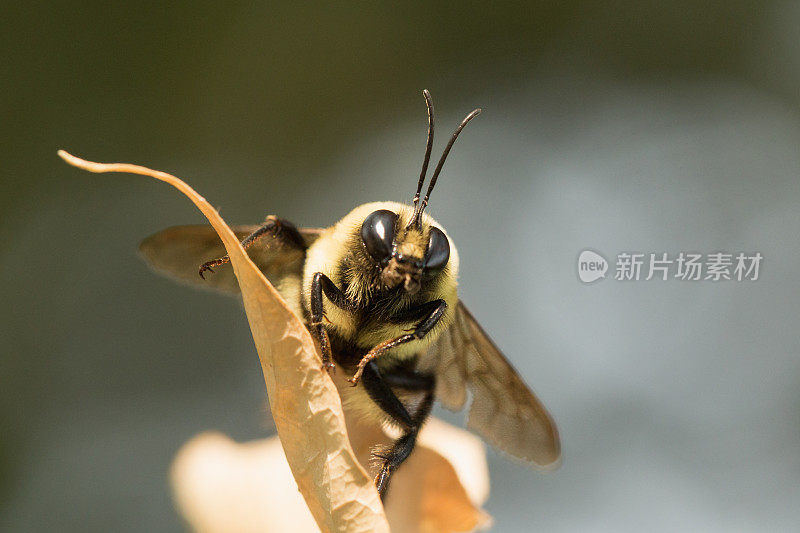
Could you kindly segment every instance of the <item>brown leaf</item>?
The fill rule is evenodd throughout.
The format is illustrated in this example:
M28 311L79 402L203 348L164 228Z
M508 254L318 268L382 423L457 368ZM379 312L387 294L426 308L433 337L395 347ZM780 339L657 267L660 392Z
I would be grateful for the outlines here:
M169 174L130 164L101 164L83 160L59 150L59 154L67 163L91 172L124 172L148 176L168 183L188 197L208 219L223 241L240 285L246 312L261 363L273 417L287 461L299 489L319 529L325 532L389 532L389 527L379 497L371 479L356 459L349 443L341 402L335 386L324 372L314 344L308 331L299 318L292 313L277 292L250 259L231 230L211 205L183 181ZM294 490L290 485L283 490Z
M238 444L222 434L210 432L196 436L182 447L173 463L170 476L177 506L193 530L206 533L274 533L313 533L319 531L299 494L293 489L294 483L277 438L271 438ZM393 478L387 508L392 533L455 533L488 527L491 518L478 507L488 497L488 475L483 444L475 435L432 418L422 431L415 451ZM388 440L373 425L352 434L357 451L381 439Z

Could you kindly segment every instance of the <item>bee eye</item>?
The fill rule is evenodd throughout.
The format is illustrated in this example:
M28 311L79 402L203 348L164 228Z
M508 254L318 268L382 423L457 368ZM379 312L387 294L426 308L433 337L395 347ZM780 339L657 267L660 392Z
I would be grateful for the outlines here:
M443 232L436 227L432 227L430 231L429 243L425 258L425 269L429 271L435 271L444 267L447 263L449 259L450 251L449 241Z
M388 260L392 253L392 247L395 234L395 227L397 219L397 215L393 212L388 210L377 210L367 216L362 225L361 230L361 237L365 245L370 256L377 261L380 262Z

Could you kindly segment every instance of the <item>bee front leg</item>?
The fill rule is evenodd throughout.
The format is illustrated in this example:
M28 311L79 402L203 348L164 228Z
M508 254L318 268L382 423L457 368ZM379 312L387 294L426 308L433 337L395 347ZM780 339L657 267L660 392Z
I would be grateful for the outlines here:
M444 300L440 299L425 303L416 310L418 312L427 312L426 317L417 324L412 333L405 334L377 345L370 350L360 361L352 378L347 380L354 386L357 385L367 364L386 352L395 347L418 339L422 339L439 321L447 310L447 304ZM427 310L432 307L431 311Z
M291 245L301 250L305 250L307 247L302 236L294 225L286 220L280 219L273 215L269 215L266 219L264 224L240 242L242 246L245 250L267 233L272 233L275 237L280 237L283 242ZM200 278L203 278L206 271L214 272L213 267L225 264L230 262L229 255L209 261L200 266L199 271Z
M320 345L322 360L322 368L329 372L335 371L335 366L332 361L332 356L329 336L323 322L324 315L323 292L333 304L348 311L351 307L344 293L323 273L317 271L312 280L310 301L311 313L311 321L310 326Z

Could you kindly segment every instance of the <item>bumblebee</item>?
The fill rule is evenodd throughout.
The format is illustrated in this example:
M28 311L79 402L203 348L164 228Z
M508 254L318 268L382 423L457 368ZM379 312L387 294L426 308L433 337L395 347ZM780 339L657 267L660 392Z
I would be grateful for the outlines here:
M337 367L347 374L352 387L340 387L344 411L396 425L402 433L392 446L373 455L380 465L375 482L382 499L386 495L391 475L411 455L419 432L436 399L451 410L461 410L471 392L468 426L502 451L543 468L554 467L560 459L560 441L552 418L457 296L457 282L459 263L457 248L441 224L424 212L449 152L465 125L481 112L479 108L467 115L452 135L432 175L425 196L420 199L430 160L434 133L434 108L427 89L424 94L428 112L428 137L422 168L411 205L388 201L369 203L356 207L333 226L325 229L299 229L288 221L270 215L262 225L233 227L250 257L303 320L318 343L324 368L332 373ZM218 237L210 226L182 226L165 229L141 242L140 251L157 271L197 285L235 293L240 289L231 268L218 268L230 262Z

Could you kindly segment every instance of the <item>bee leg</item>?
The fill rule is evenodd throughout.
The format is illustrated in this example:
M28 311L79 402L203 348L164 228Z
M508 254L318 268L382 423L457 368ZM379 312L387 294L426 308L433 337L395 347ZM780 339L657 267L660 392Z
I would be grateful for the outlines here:
M374 347L362 358L358 364L357 369L352 378L347 380L354 386L357 385L367 364L389 350L395 347L418 339L422 339L439 321L446 311L447 305L444 300L440 299L423 304L420 308L426 311L431 308L433 309L427 312L427 316L420 321L414 329L412 333L405 334L379 344Z
M323 296L323 292L334 305L343 309L350 309L351 307L344 293L323 273L317 271L312 280L310 301L311 313L311 319L310 326L320 345L322 357L322 366L326 371L331 372L336 369L332 361L332 357L330 341L327 331L322 321L324 317Z
M246 249L267 233L271 233L276 237L278 237L284 242L304 251L307 247L303 238L297 229L292 223L274 216L270 214L266 219L264 224L240 242L242 247ZM225 264L230 262L229 255L206 262L199 268L199 275L203 278L206 271L214 272L213 267Z
M425 374L399 367L393 369L389 372L383 374L383 380L392 388L401 388L408 391L424 391L433 390L435 386L435 377L430 374Z
M381 467L375 479L376 487L383 501L387 492L391 476L398 467L404 462L413 451L420 428L430 413L434 397L435 380L428 376L422 376L414 383L425 391L425 397L413 415L409 413L407 409L397 397L388 383L391 379L390 375L384 376L380 371L375 363L371 362L365 368L363 375L363 386L371 398L392 420L403 428L404 432L385 453L374 454L373 457L382 460Z

